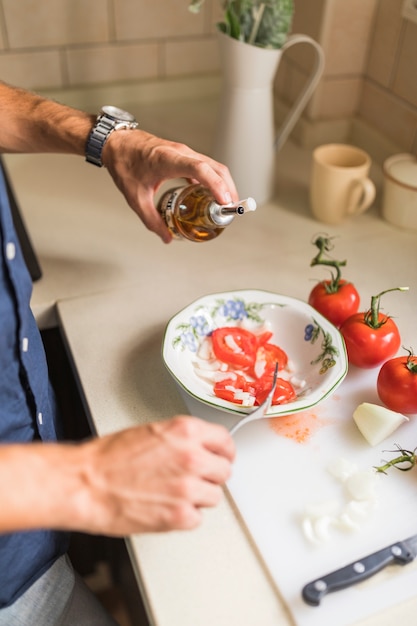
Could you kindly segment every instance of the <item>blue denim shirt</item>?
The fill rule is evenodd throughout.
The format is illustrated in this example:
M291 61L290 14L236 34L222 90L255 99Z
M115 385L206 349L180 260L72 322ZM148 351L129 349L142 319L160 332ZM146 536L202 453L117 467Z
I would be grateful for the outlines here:
M55 427L56 411L53 395L49 383L46 360L40 335L30 308L32 285L20 248L14 228L4 179L0 171L0 390L0 445L9 442L31 442L35 440L50 441L57 440ZM7 606L15 601L67 548L67 534L46 530L0 535L0 608Z

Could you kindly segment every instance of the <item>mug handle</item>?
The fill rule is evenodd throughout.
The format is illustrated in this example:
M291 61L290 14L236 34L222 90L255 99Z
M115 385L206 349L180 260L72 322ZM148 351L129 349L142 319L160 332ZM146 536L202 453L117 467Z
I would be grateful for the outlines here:
M368 177L363 179L352 181L349 194L349 202L347 212L350 215L360 214L370 207L376 195L376 189L374 184Z
M282 53L293 45L300 43L307 43L313 46L315 53L315 63L310 77L285 119L279 132L276 137L274 144L275 149L279 150L284 144L299 118L309 99L312 95L322 75L324 69L325 59L324 52L321 46L313 39L307 35L295 34L289 36L281 49Z

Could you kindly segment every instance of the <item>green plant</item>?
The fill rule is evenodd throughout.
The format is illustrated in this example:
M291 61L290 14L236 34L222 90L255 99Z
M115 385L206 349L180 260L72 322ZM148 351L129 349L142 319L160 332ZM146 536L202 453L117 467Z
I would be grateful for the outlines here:
M250 44L265 48L281 48L286 40L291 27L294 10L294 0L223 0L222 5L224 12L224 21L217 24L219 29L231 37ZM199 11L204 0L191 0L189 6L190 11L195 12Z

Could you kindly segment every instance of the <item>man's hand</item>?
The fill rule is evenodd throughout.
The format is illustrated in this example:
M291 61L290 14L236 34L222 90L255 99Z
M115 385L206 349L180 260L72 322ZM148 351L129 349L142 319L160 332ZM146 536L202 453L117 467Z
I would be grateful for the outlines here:
M121 536L134 533L187 529L195 528L202 520L202 508L216 506L222 495L222 486L229 477L235 453L233 440L225 428L191 417L177 416L169 420L138 426L79 444L36 443L3 445L0 449L0 532L48 528Z
M220 204L227 204L238 199L236 188L227 167L208 157L194 151L186 145L161 139L142 130L120 130L112 133L103 148L103 161L117 186L124 195L129 205L139 216L146 227L160 236L163 242L170 243L172 237L155 207L154 194L164 181L177 178L185 178L191 182L199 182L210 189L216 201Z
M234 444L228 433L223 427L207 423L196 418L178 416L170 420L137 427L94 440L84 446L88 461L86 477L86 529L94 532L119 535L150 531L165 531L173 529L191 529L198 525L202 518L201 508L216 506L222 495L221 485L229 478L234 457Z

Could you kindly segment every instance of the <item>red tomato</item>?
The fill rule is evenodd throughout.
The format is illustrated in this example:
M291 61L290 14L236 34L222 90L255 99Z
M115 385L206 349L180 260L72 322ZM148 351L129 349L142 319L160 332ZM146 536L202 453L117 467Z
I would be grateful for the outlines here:
M256 336L251 332L241 328L233 327L222 327L213 331L212 336L212 341L213 351L217 359L235 367L246 369L254 365L256 358L256 353L258 346L258 342Z
M296 395L295 391L290 382L278 377L275 391L273 396L272 405L283 404L295 399ZM273 380L273 376L271 373L267 373L256 382L256 396L257 404L262 404L266 399L272 387Z
M288 360L287 354L279 347L274 344L266 343L259 347L257 351L253 374L255 378L259 378L268 372L274 374L276 362L279 366L279 370L284 369L287 364Z
M261 335L256 335L258 346L261 346L268 342L271 337L272 337L273 333L270 331L265 331L260 334Z
M378 325L375 327L370 326L367 322L369 312L365 313L361 312L350 316L341 326L340 331L345 341L349 362L352 364L362 368L372 368L377 366L388 360L398 351L401 342L399 330L397 326L391 318L381 313L378 313Z
M322 281L314 287L309 296L308 303L332 323L339 328L346 319L358 311L360 299L359 295L353 284L341 279L337 291L332 292L328 289L331 284L331 280Z
M377 389L379 397L384 404L390 409L399 413L412 414L417 413L417 357L410 352L408 356L402 356L386 361L381 368L377 381Z
M254 385L245 379L245 377L241 375L235 375L235 376L216 382L213 389L216 396L230 402L237 404L243 404L242 392L248 393L255 398L256 390ZM246 405L249 402L245 402Z

